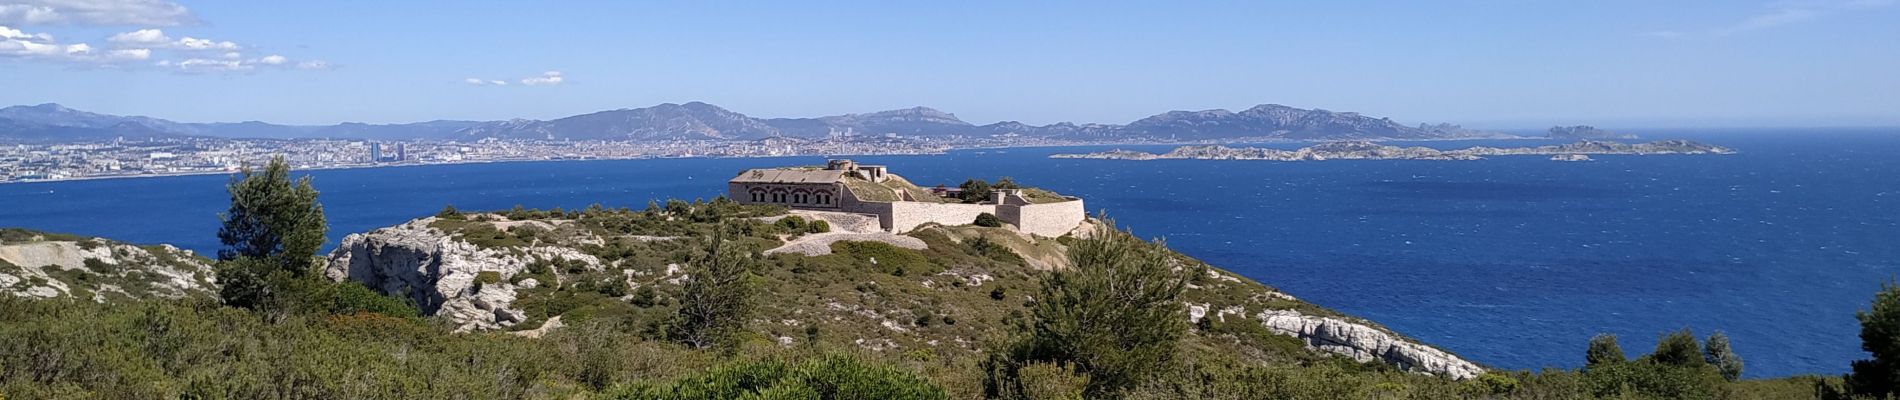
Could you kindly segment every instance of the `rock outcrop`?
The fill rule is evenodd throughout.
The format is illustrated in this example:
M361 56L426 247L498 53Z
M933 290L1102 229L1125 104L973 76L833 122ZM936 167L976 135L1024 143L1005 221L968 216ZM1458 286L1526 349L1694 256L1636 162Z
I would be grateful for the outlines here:
M560 216L511 220L491 214L452 220L422 219L347 237L330 257L326 276L335 280L354 280L384 293L412 298L422 313L454 323L461 331L513 329L533 337L558 328L564 314L568 322L603 313L652 317L679 301L675 293L690 277L677 261L698 251L689 243L673 243L687 227L705 228L709 222L690 222L675 215L627 211L603 211L589 217ZM783 345L810 339L789 332L821 330L868 350L925 349L940 352L982 352L979 338L998 334L996 325L953 322L1002 320L1007 310L1033 299L1034 274L1025 272L1067 268L1068 247L1060 239L1023 235L1001 228L932 225L907 234L835 232L797 236L778 233L776 244L758 231L743 239L768 256L762 292L770 294L754 324ZM1309 352L1334 354L1363 362L1384 362L1408 371L1465 380L1484 372L1483 367L1373 324L1330 312L1240 276L1182 257L1180 268L1208 267L1180 296L1192 321L1212 318L1225 323L1261 324L1268 332L1302 339ZM829 244L839 241L877 241L892 245L834 252ZM782 215L747 217L750 224L733 230L764 230ZM516 304L576 304L573 299L585 299L574 308L523 307ZM548 261L561 266L543 270ZM807 219L830 219L807 213Z
M336 281L353 280L387 294L408 297L426 315L442 316L455 323L459 330L484 330L508 327L525 320L525 312L514 306L518 290L543 283L531 280L515 281L510 278L524 272L528 264L536 260L565 260L582 262L594 269L601 268L598 258L567 247L538 246L504 250L479 247L430 227L435 218L422 218L400 225L346 236L329 257L326 277ZM481 277L487 272L492 279L485 280Z
M218 288L210 261L169 245L139 246L97 238L86 238L11 230L7 234L12 240L0 239L0 294L38 298L69 296L99 301L121 296L134 299L151 298L176 298L194 294L215 294Z
M1382 361L1408 371L1427 373L1458 379L1469 379L1483 373L1482 367L1444 351L1404 339L1397 335L1375 327L1338 318L1305 315L1293 310L1265 310L1255 315L1262 325L1275 333L1296 337L1306 342L1312 348L1344 355L1363 362Z

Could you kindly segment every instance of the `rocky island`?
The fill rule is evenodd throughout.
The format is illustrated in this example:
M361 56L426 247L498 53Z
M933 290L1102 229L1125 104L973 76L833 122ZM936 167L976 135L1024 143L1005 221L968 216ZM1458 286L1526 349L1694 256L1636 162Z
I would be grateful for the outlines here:
M1354 160L1477 160L1489 156L1533 155L1576 156L1603 155L1727 154L1734 154L1734 149L1687 140L1663 140L1646 143L1628 143L1594 140L1584 140L1576 143L1530 147L1499 148L1482 146L1456 150L1440 150L1420 146L1404 147L1385 145L1367 141L1345 141L1324 143L1295 150L1285 150L1256 147L1231 147L1215 145L1182 146L1166 153L1159 154L1119 149L1101 152L1078 154L1053 154L1050 158L1132 160L1138 161L1168 159L1293 161Z

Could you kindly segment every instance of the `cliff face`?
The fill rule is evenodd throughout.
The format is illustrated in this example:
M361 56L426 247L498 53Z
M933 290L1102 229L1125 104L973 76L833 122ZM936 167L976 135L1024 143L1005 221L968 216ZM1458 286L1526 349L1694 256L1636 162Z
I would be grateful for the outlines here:
M613 314L654 323L670 315L682 283L690 278L678 263L700 249L680 228L707 228L684 217L609 211L601 215L512 220L490 214L463 220L423 219L346 237L329 259L328 278L354 280L388 294L407 296L426 314L449 320L463 330L503 330L541 332L597 315ZM759 314L748 329L784 346L816 339L876 351L928 350L948 357L981 356L985 340L1005 334L1032 302L1041 269L1068 268L1066 240L1028 236L999 228L926 226L896 238L910 245L846 241L829 245L831 251L800 254L771 248L842 233L810 234L775 229L786 222L774 214L726 222L751 233L743 239L765 254ZM1462 379L1480 375L1482 367L1365 321L1334 313L1228 272L1208 267L1181 297L1191 323L1207 318L1262 327L1266 333L1297 338L1301 344L1283 348L1239 348L1253 345L1215 331L1196 330L1189 338L1222 352L1268 354L1261 362L1278 362L1273 353L1334 354L1363 362L1383 362L1405 370ZM1180 255L1183 268L1205 265ZM558 268L532 267L552 263Z
M408 297L426 315L442 316L456 324L460 330L485 330L509 327L525 320L525 312L514 306L518 289L534 287L544 283L531 279L515 281L499 280L488 282L478 280L486 272L501 277L518 275L534 260L564 259L578 261L598 270L599 260L566 247L541 246L509 251L480 247L428 226L435 218L423 218L400 225L347 236L330 256L325 275L332 280L352 280L387 294Z
M1337 318L1312 316L1289 310L1266 310L1255 315L1262 325L1279 334L1297 337L1313 348L1344 355L1363 362L1381 361L1409 371L1421 371L1461 379L1476 377L1484 371L1481 367L1447 352L1408 340L1378 328Z
M176 298L194 294L216 294L218 287L210 261L169 245L139 246L101 239L9 229L0 231L0 294L35 298L74 297L102 302L111 299Z

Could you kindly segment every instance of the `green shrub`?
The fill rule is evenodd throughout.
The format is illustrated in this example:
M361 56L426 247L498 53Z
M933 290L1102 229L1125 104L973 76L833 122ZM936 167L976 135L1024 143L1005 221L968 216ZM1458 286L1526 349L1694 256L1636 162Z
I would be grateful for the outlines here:
M393 317L408 318L415 318L419 316L418 310L408 301L383 295L357 282L342 282L333 284L334 292L329 311L334 314L351 314L361 312L376 313Z
M445 206L442 210L438 212L435 216L440 219L461 220L465 219L465 216L451 204Z
M977 216L973 222L974 225L985 227L1000 227L1003 225L1003 221L995 215L990 213L982 213Z
M83 262L85 268L95 273L105 275L115 274L119 272L119 266L94 258L86 258Z
M805 219L797 215L789 215L779 219L775 224L788 232L800 232L807 229Z
M502 280L500 272L496 271L481 271L476 274L475 281L478 285L493 285L501 282Z
M831 228L828 222L824 220L813 220L808 224L806 232L809 233L823 233L830 232Z
M847 258L858 266L895 275L913 272L933 274L941 271L941 267L937 266L921 253L915 250L907 249L881 242L859 241L841 241L831 244L834 256Z
M912 373L886 367L870 365L848 357L836 356L796 365L775 361L737 362L665 383L644 382L614 387L603 394L602 398L624 400L671 399L885 399L896 400L919 399L946 399L950 396L940 387Z

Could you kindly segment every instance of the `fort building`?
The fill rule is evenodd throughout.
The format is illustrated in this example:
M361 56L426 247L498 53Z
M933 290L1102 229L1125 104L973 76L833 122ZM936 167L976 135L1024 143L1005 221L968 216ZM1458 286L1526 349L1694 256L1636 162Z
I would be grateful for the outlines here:
M777 204L800 210L847 213L875 217L883 230L901 234L924 224L933 223L950 226L972 224L979 214L990 213L1020 232L1051 237L1064 235L1076 228L1087 217L1082 199L1033 188L1014 188L994 190L989 198L975 203L967 203L955 197L956 190L923 188L890 171L884 166L858 164L849 160L829 160L824 167L790 167L751 169L742 172L728 182L728 197L742 204Z

